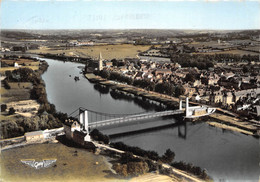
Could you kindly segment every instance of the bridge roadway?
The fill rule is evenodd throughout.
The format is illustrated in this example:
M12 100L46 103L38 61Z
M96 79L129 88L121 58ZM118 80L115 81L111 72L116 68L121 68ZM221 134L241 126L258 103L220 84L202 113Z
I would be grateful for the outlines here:
M140 120L153 118L158 117L174 115L180 114L184 113L184 110L170 110L168 111L164 111L160 112L150 113L141 114L133 115L117 118L109 119L95 122L89 123L88 127L89 126L91 128L96 128L109 125L122 123L126 122L130 122Z

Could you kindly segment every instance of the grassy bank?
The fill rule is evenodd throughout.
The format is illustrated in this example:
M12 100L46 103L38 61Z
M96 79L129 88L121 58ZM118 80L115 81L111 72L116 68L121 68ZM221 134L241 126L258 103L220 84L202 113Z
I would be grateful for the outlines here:
M83 149L76 148L63 145L64 144L43 144L29 145L24 147L11 149L2 151L1 156L1 179L5 181L17 182L28 181L64 181L68 182L73 181L89 181L98 182L102 181L115 182L128 181L125 179L119 178L114 176L111 172L110 165L105 157L100 155L96 155ZM56 163L49 167L36 170L36 169L24 164L20 160L22 159L34 159L37 161L41 161L44 159L57 159Z

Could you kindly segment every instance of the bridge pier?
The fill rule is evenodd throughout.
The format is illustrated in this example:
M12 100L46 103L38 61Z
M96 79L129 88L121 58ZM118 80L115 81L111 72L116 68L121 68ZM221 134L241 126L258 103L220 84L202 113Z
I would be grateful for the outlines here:
M190 116L189 115L189 99L190 98L186 97L186 101L185 112L186 117ZM181 98L179 100L179 110L182 110L182 106L183 102Z
M87 134L84 138L84 141L89 141L87 142L91 141L91 139L89 133L89 127L88 116L88 112L89 111L85 110L86 111L79 109L79 114L81 129Z
M179 102L179 110L182 110L182 99L180 97Z
M188 109L189 111L189 99L190 98L186 97L186 116L187 118L189 114Z

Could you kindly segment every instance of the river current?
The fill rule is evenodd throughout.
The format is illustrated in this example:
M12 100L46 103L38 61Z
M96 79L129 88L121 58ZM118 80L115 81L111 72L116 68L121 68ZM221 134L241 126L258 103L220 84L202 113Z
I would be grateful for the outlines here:
M250 136L217 128L212 127L204 123L188 123L181 125L173 125L166 128L125 135L120 137L112 138L112 142L121 141L129 145L136 146L148 150L153 150L157 152L161 155L169 148L175 152L175 161L181 161L205 168L214 181L258 181L260 172L259 163L259 140ZM65 112L69 114L80 107L87 108L91 110L108 113L119 114L127 114L145 112L152 112L158 109L156 105L144 105L134 99L113 97L110 90L100 90L99 87L91 83L80 74L83 64L65 62L43 58L48 62L49 66L48 70L41 76L45 82L49 102L55 104L57 111ZM140 122L130 125L104 129L102 132L107 133L111 133L129 129L141 128ZM177 123L175 119L168 119L156 118L144 124L151 125L164 122L171 123ZM75 75L79 77L79 81L74 80Z

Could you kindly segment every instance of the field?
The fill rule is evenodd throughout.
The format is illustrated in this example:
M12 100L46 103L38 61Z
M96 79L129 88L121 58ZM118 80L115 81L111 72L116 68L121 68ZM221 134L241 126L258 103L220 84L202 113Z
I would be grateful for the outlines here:
M16 67L2 67L0 68L0 72L1 74L5 72L6 71L12 71L16 69L23 68L29 68L33 70L38 70L39 68L39 66L22 66L18 68Z
M10 85L11 89L19 89L23 88L28 89L26 88L31 89L33 88L31 87L33 87L31 82L9 82L8 84Z
M245 50L252 51L255 52L253 51L258 51L260 54L260 46L255 46L253 47L249 47L243 49Z
M98 58L100 51L102 54L102 58L110 60L114 58L118 59L131 58L135 58L138 53L138 52L142 52L149 49L151 47L148 45L144 46L140 45L124 44L118 44L116 45L99 45L93 46L75 47L67 50L63 49L53 49L45 48L37 50L32 50L29 52L36 53L43 53L60 54L65 53L65 55L70 56L74 55L82 57L90 57L96 59Z
M5 100L6 99L1 96L7 92L7 90L2 87L0 89L0 101L2 104Z
M1 90L1 101L3 101L5 103L15 101L27 100L30 99L30 88L21 88L17 89L13 88L6 90L2 85Z
M6 120L10 120L8 121L14 120L18 113L19 114L28 117L32 116L32 113L34 113L38 110L39 106L39 104L34 100L29 100L30 98L30 91L32 87L32 83L28 82L18 82L20 83L13 82L15 83L10 82L9 84L11 88L12 89L5 89L2 84L1 87L0 91L1 97L1 103L6 103L7 105L7 111L0 114L1 121ZM8 111L10 107L12 107L16 110L16 114L14 115L7 115ZM34 110L31 109L35 108L34 109Z
M1 175L2 181L20 182L25 181L83 181L89 181L93 182L98 181L109 181L113 182L122 181L127 181L113 177L110 173L110 165L105 157L91 153L85 150L72 147L68 147L62 144L58 143L56 144L39 144L5 150L1 152L1 169L2 173ZM36 169L22 163L20 159L34 159L37 161L41 161L44 159L57 159L56 163L49 167L45 168ZM75 151L77 151L77 155L75 155Z
M251 52L252 51L238 50L228 50L230 51L225 51L213 52L199 53L195 53L198 54L207 54L211 55L216 54L231 54L246 55L259 55L259 53Z

